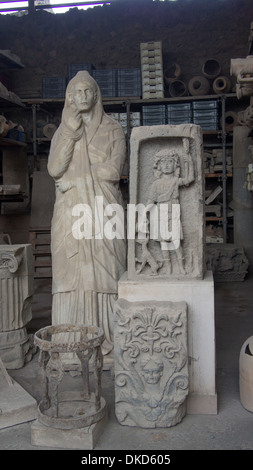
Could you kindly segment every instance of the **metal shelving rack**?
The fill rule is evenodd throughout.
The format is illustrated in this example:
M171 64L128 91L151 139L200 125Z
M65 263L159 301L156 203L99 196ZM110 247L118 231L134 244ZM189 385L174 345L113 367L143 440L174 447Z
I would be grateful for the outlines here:
M104 98L103 103L104 107L107 112L117 109L124 110L127 115L127 135L126 135L128 154L128 160L130 155L130 136L131 132L130 125L130 114L132 110L141 109L145 105L151 106L155 104L163 104L215 99L221 101L221 129L213 131L203 131L203 135L204 139L210 136L217 136L220 142L209 146L213 147L218 146L222 148L223 169L221 174L213 175L222 180L223 198L223 206L222 217L218 218L207 218L207 220L218 220L222 223L223 229L223 234L224 242L227 242L227 228L228 224L227 217L227 179L232 176L226 173L226 159L227 137L226 127L225 123L226 105L227 100L231 98L235 98L236 94L231 93L226 95L215 95L193 96L189 96L173 98L152 99L143 99L136 97ZM36 134L36 119L37 111L45 109L47 113L53 106L63 107L64 102L64 98L60 99L34 99L23 99L24 104L31 107L32 111L33 131L33 149L35 160L37 156L37 150L38 140ZM129 175L122 175L122 177L126 182Z

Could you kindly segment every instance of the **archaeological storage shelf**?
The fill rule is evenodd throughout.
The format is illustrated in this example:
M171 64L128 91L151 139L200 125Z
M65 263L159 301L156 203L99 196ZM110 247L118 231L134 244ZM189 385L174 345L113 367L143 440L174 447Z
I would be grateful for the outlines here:
M244 104L238 103L235 93L221 95L209 95L154 99L143 99L136 97L119 97L103 98L103 105L106 113L110 114L113 118L118 119L121 123L126 136L128 159L121 178L121 182L124 198L128 199L128 189L130 149L130 141L131 131L134 126L145 125L144 110L150 110L154 107L169 106L185 105L193 107L193 103L216 102L219 110L219 115L215 129L202 128L203 134L204 157L213 153L219 156L219 163L205 168L206 200L213 202L206 207L206 216L207 234L210 227L218 230L218 236L207 236L207 243L233 243L233 211L230 205L232 198L233 171L232 166L233 138L233 127L236 123L236 114ZM35 98L22 99L26 109L31 110L32 118L32 151L36 167L40 154L48 154L51 138L38 136L36 124L39 118L46 115L48 121L57 121L56 116L60 117L64 102L64 98L53 99ZM43 262L43 253L35 254L36 262L38 266L38 277L40 277L40 261L42 270L46 270L42 277L51 277L51 263L48 252L50 241L49 239L45 251L46 258ZM37 226L30 229L32 239L36 238L39 232L46 228ZM168 123L168 119L161 122L154 121L154 125ZM230 153L230 165L227 164L228 152ZM47 226L47 236L50 236L50 230ZM164 115L160 112L160 117Z
M0 135L0 206L1 208L0 213L7 214L11 211L12 212L17 207L19 212L21 202L23 206L22 212L25 206L28 202L29 194L29 190L25 183L27 172L27 157L25 152L27 145L23 138L23 134L13 129L5 135ZM15 110L17 108L24 109L24 103L17 101L10 96L6 96L0 89L0 114L2 118L6 112ZM13 203L19 203L19 205L15 207ZM12 203L11 207L8 203Z
M116 119L119 119L125 132L128 151L128 165L130 156L130 138L132 127L137 125L152 125L152 116L151 119L151 124L145 119L144 112L151 110L155 107L160 108L159 121L154 117L153 124L177 123L174 121L169 123L164 113L163 118L163 107L178 105L186 105L194 107L194 104L202 106L205 103L216 102L219 110L218 119L214 126L212 127L213 122L202 127L203 131L204 156L213 151L215 156L219 148L219 164L212 166L210 171L206 167L205 172L206 185L210 193L210 187L219 185L222 188L218 197L220 208L215 214L208 210L206 215L206 219L208 223L212 222L219 225L222 229L223 233L222 238L225 243L228 238L228 228L232 229L232 212L228 207L228 188L231 194L232 176L232 162L230 157L230 165L227 164L227 157L229 150L232 155L233 127L236 123L232 122L237 112L233 112L238 108L238 101L235 94L225 94L223 95L189 96L185 97L153 99L142 99L137 97L104 98L103 103L105 111ZM64 103L64 98L60 99L28 99L24 100L25 104L32 108L33 127L33 151L35 159L43 146L49 147L50 139L38 137L36 134L36 122L38 113L43 110L52 115L60 112ZM128 167L126 165L122 178L126 183L128 178ZM193 120L185 120L185 122L197 122Z

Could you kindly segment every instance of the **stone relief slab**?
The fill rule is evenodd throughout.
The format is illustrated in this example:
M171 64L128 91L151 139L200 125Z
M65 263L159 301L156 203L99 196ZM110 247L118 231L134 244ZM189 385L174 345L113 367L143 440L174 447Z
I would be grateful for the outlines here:
M180 422L184 417L186 410L186 398L188 394L188 359L187 336L187 304L183 302L129 302L123 298L116 302L114 313L115 329L115 410L118 421L123 425L138 426L145 428L170 427Z
M206 246L206 261L207 269L212 270L214 277L215 281L222 282L243 281L248 272L249 262L245 254L244 249L233 244L211 244Z
M128 236L128 278L132 280L150 277L161 279L180 279L191 278L202 279L204 274L204 215L203 192L204 184L202 162L202 137L200 127L193 124L185 124L177 126L168 125L134 128L131 135L130 182L130 207L152 207L153 212L149 211L146 218L136 209L135 236Z

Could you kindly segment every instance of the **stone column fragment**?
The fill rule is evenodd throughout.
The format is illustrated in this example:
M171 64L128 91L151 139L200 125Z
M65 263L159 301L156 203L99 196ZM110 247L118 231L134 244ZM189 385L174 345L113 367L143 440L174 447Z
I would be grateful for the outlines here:
M0 355L7 369L16 369L21 367L32 357L31 348L31 342L26 329L26 325L32 318L33 276L33 264L32 249L31 245L22 244L18 245L0 245Z

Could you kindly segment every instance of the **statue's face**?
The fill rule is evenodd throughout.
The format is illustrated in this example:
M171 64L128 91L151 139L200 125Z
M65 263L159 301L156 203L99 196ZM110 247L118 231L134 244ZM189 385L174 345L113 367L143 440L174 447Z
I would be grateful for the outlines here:
M173 157L169 156L167 157L163 157L160 161L160 168L162 172L162 173L167 174L173 173L175 169L175 161Z
M163 374L163 372L162 368L158 367L159 368L151 367L147 367L144 367L142 371L142 374L146 383L151 384L158 384Z
M96 99L96 93L93 87L90 83L82 82L80 82L75 85L71 93L71 96L72 102L80 112L87 112L91 110L95 103Z

